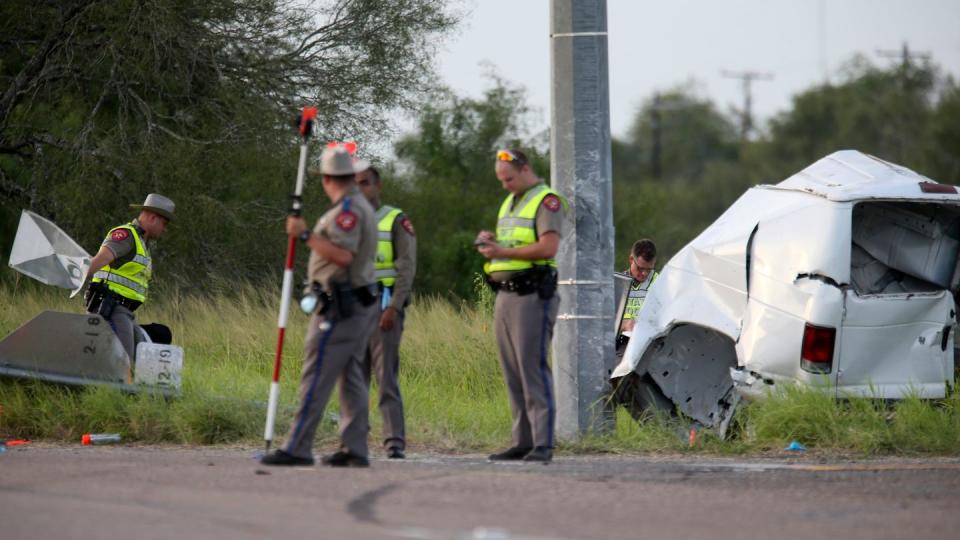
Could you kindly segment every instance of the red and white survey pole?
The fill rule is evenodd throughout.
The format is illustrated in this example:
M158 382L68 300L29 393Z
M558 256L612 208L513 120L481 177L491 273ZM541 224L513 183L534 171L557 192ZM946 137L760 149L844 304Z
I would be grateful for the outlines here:
M272 380L270 388L267 415L264 436L267 451L269 451L272 442L279 396L279 382L282 360L282 354L293 285L293 267L297 239L289 236L282 286L281 301L278 322L278 335ZM305 107L298 119L298 127L301 138L299 161L295 191L291 197L290 215L300 216L302 209L302 198L308 149L308 140L312 134L313 126L317 116L317 107Z

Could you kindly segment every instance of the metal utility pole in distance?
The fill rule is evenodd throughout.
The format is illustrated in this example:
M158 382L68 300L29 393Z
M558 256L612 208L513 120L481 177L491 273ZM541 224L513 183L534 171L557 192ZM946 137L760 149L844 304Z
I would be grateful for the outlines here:
M911 62L919 60L925 63L931 59L932 55L928 52L916 52L909 49L907 42L903 42L901 50L876 50L878 56L894 60L899 59L900 63L899 74L900 82L903 88L907 89L909 83Z
M609 386L609 375L615 361L614 340L613 229L606 0L551 0L552 101L551 106L551 184L572 203L558 255L560 306L553 338L553 369L556 393L558 437L570 439L603 429L609 416L604 399Z
M876 54L881 57L901 60L901 68L905 73L912 59L919 59L927 62L931 57L930 52L914 52L910 50L907 42L903 42L901 50L877 50Z
M680 110L690 106L689 104L678 102L674 99L664 100L661 92L657 91L654 95L650 108L651 136L651 152L650 156L651 164L651 175L654 179L658 180L662 178L662 157L664 128L669 126L670 121L668 116L666 127L663 117L663 111L668 113Z
M746 140L753 129L752 106L752 82L755 80L773 80L773 74L753 71L744 71L738 72L723 70L722 73L723 77L733 78L741 80L744 96L744 104L743 108L740 112L741 116L741 139Z
M652 141L651 160L651 173L653 178L659 180L662 175L662 164L661 160L662 152L662 121L661 114L662 100L660 92L656 92L653 99L653 103L650 110L651 118Z

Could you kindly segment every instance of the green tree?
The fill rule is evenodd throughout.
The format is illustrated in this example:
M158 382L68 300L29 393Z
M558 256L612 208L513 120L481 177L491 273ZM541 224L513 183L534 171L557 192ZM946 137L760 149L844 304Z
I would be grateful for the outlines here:
M658 244L660 265L715 218L741 192L729 193L741 189L744 183L735 181L729 189L724 182L737 178L739 138L736 124L718 111L714 103L695 94L691 85L687 84L664 92L659 92L647 99L637 113L626 140L614 140L612 146L616 260L619 269L626 268L629 248L638 238L649 237Z
M638 237L652 237L661 249L663 262L708 226L748 188L759 183L777 183L836 150L856 149L911 168L940 182L960 184L960 91L952 79L943 77L935 64L907 62L887 69L875 67L862 57L854 57L834 84L815 86L795 96L792 108L773 118L764 134L755 141L735 143L735 125L721 117L711 102L685 97L677 99L649 98L639 113L628 141L614 141L614 216L617 235L617 261L625 265L628 246ZM667 143L666 132L661 140L663 182L651 182L650 145L644 146L643 140L653 140L655 104L660 103L662 130L667 130L663 115L696 113L696 118L680 121L678 125L691 127L692 132ZM700 152L697 148L711 148L709 152Z
M457 19L448 13L443 0L329 0L313 2L270 0L63 0L11 0L0 5L0 219L10 225L18 208L28 208L52 218L90 249L96 247L106 227L129 215L126 203L139 202L147 191L161 191L176 200L181 220L160 248L169 252L159 258L169 276L170 266L194 277L201 271L258 278L279 255L266 246L282 245L282 219L296 164L295 137L290 125L294 111L304 104L317 103L322 138L354 137L385 130L387 111L414 107L434 81L431 70L436 39L452 29Z
M625 143L614 144L615 163L625 166L623 177L636 180L697 182L702 179L708 163L719 160L728 161L737 159L738 134L736 125L718 111L710 100L696 96L690 84L662 92L658 92L646 100L637 113Z
M928 128L929 144L926 148L924 158L927 174L938 181L956 185L960 185L960 87L952 80L947 80L938 102L930 117Z
M478 99L460 97L447 93L422 111L416 132L400 139L394 147L399 163L396 169L405 172L387 186L386 200L394 201L409 213L418 230L418 262L417 289L422 292L449 294L466 299L473 295L473 276L480 271L483 261L472 244L479 229L494 227L497 209L505 194L493 173L493 158L498 148L518 146L528 152L535 170L543 179L549 179L548 164L544 154L533 140L523 138L527 125L528 111L523 91L493 76L492 86Z
M760 145L764 154L762 164L773 178L782 178L837 150L855 149L922 172L931 150L930 129L934 122L934 105L938 99L938 70L929 63L918 64L910 62L888 69L877 68L862 56L856 56L844 69L838 83L814 87L793 97L793 108L771 119L768 137Z

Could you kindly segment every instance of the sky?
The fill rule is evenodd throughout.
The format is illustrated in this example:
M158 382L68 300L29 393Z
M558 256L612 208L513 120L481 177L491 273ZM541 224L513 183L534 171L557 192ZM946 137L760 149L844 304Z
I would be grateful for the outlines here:
M926 53L947 72L960 80L960 0L607 0L611 125L614 137L624 137L640 105L655 93L692 82L697 95L711 99L724 113L743 104L743 89L740 80L723 76L723 72L755 72L773 75L771 79L753 82L753 115L760 123L791 107L791 96L831 78L837 81L840 68L859 51L879 67L900 61L879 55L878 50L899 54L905 42L912 53ZM462 0L461 5L467 14L461 26L441 47L438 70L445 83L460 95L479 97L490 84L485 75L491 68L512 84L524 87L542 128L548 127L550 111L550 0Z

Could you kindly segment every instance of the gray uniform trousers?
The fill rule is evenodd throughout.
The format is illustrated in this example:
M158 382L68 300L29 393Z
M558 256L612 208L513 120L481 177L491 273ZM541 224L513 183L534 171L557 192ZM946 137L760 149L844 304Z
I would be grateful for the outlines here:
M312 457L312 448L317 427L322 419L326 405L336 383L339 389L340 411L339 431L341 440L341 449L355 455L364 457L368 456L367 437L369 430L368 391L362 372L362 364L369 337L376 323L378 311L376 304L364 307L356 302L353 314L346 319L331 321L327 330L320 327L325 318L315 313L311 318L305 340L304 359L299 390L300 404L288 436L285 451L294 456L307 458Z
M117 336L128 356L131 362L135 362L135 353L137 344L142 340L137 327L134 314L124 306L116 305L108 321L111 327Z
M512 434L513 446L526 448L540 446L552 448L554 444L555 405L551 369L546 361L560 299L556 296L548 300L543 300L535 293L521 296L511 292L501 291L496 295L495 308L495 331L513 419Z
M399 384L399 351L405 315L404 310L400 310L390 331L383 331L377 326L372 333L365 361L364 373L368 386L371 379L371 371L377 376L379 393L379 407L383 421L384 448L392 447L405 448L405 431L403 405Z

